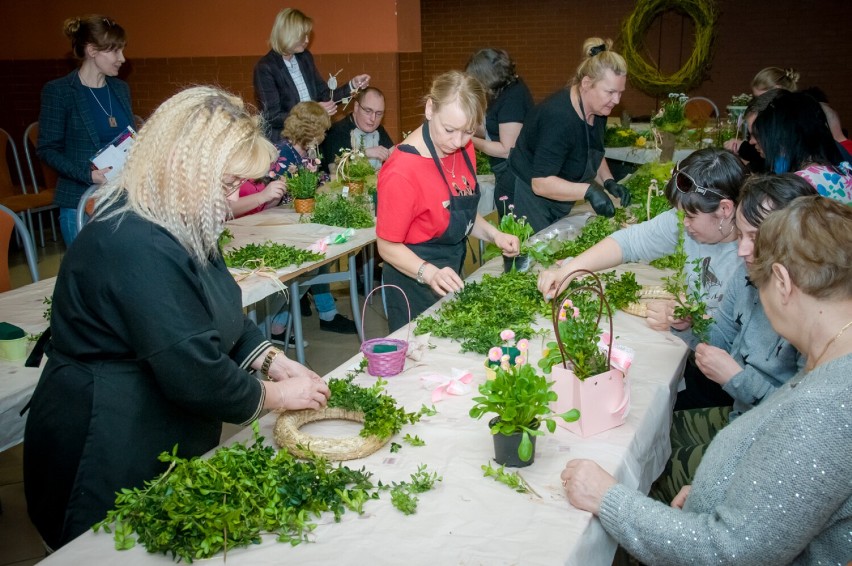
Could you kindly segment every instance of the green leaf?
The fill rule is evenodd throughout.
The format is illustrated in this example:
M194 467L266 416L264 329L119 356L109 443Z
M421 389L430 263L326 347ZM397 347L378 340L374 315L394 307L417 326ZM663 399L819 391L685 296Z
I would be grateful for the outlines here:
M522 434L522 439L519 445L518 450L518 454L520 459L525 462L531 459L533 450L533 446L529 434L525 430Z

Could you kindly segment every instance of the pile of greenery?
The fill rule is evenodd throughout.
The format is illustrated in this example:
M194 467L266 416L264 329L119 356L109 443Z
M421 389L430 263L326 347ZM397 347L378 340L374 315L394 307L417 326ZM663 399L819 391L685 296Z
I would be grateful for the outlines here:
M589 219L578 235L574 239L558 241L552 240L543 246L537 245L527 246L527 253L537 262L547 267L558 260L576 256L585 251L619 229L626 218L626 211L620 207L613 218L607 218L603 216L595 216Z
M345 197L340 194L318 194L313 214L311 218L311 222L318 224L357 229L368 228L375 226L375 222L371 210L369 195L352 195Z
M254 269L261 266L278 269L291 265L299 265L306 262L317 261L324 258L326 254L319 254L287 245L270 242L262 244L251 243L239 248L227 251L223 255L226 266L234 268Z
M190 563L231 549L260 543L262 534L277 534L279 541L295 545L306 541L317 525L311 520L325 512L332 512L337 522L347 509L362 515L364 503L372 499L379 499L381 491L392 490L392 503L406 515L416 510L416 498L397 504L392 489L402 490L408 494L429 491L440 478L422 466L411 476L412 483L403 482L393 488L380 482L374 487L369 472L336 466L319 457L299 461L285 451L266 446L255 421L252 445L237 443L218 449L209 459L193 458L189 460L176 456L177 447L160 455L160 460L169 464L167 471L141 488L121 490L116 499L116 508L108 512L105 519L92 527L113 534L116 550L133 548L138 540L151 553L162 553Z
M478 150L475 151L476 161L476 169L477 175L486 175L492 173L489 157L484 153Z
M461 352L470 351L485 355L493 345L501 343L500 332L507 328L513 328L518 339L529 338L534 334L532 323L540 316L549 315L550 308L537 288L537 274L525 272L510 272L498 277L485 274L481 282L470 282L451 300L443 304L437 312L430 316L422 316L417 319L415 334L431 333L435 336L461 341Z

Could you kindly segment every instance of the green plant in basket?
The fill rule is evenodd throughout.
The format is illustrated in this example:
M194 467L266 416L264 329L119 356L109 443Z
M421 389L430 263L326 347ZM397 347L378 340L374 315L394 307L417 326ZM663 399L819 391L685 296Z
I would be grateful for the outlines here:
M286 180L287 190L294 199L310 199L315 197L320 178L320 173L316 170L305 166L299 167L291 165L289 170L289 175Z
M688 124L685 114L685 107L689 97L684 94L680 93L670 93L668 96L668 101L664 102L657 114L651 119L651 123L656 129L674 134L678 134L682 132Z
M559 334L568 356L572 360L573 372L580 381L608 370L607 355L598 346L602 331L597 321L601 306L596 295L584 292L578 292L573 295L573 300L565 300L561 306L558 318ZM563 363L563 358L557 343L554 341L547 344L538 366L547 374L551 373L552 366Z
M471 418L478 419L487 413L495 413L499 418L491 427L491 433L509 435L521 432L522 436L518 449L518 456L523 462L532 459L533 447L530 437L543 435L544 431L540 430L540 424L544 424L549 432L554 432L556 425L555 419L560 418L567 422L579 420L579 411L573 409L561 414L553 414L549 404L557 399L557 395L551 388L553 382L549 382L528 363L511 365L507 362L496 370L496 378L487 381L479 386L480 396L473 398L475 404L469 411Z
M342 149L340 154L337 158L337 165L336 174L339 179L344 180L363 180L371 176L375 175L375 170L363 150L359 148L358 150L352 150Z

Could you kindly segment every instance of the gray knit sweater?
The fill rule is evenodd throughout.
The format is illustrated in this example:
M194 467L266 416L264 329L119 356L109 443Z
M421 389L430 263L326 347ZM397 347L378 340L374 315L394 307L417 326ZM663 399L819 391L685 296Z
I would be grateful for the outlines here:
M852 354L827 363L808 374L799 373L756 407L718 433L702 459L683 510L675 509L618 484L605 493L599 517L606 531L639 560L649 565L714 564L809 564L847 564L852 558L852 378Z

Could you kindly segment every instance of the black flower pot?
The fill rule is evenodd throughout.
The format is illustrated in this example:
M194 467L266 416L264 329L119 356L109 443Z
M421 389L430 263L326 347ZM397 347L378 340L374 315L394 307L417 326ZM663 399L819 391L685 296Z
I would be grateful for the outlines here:
M530 262L528 255L518 255L520 256L511 257L503 256L504 264L504 272L508 273L512 271L525 272L529 270Z
M494 444L495 456L495 461L499 464L508 467L525 467L530 465L534 462L535 454L536 436L530 434L530 439L532 443L532 453L528 461L521 460L518 454L518 449L522 439L523 432L517 432L511 435L507 435L500 433L492 434ZM489 427L492 427L499 419L499 417L495 417L489 421Z

